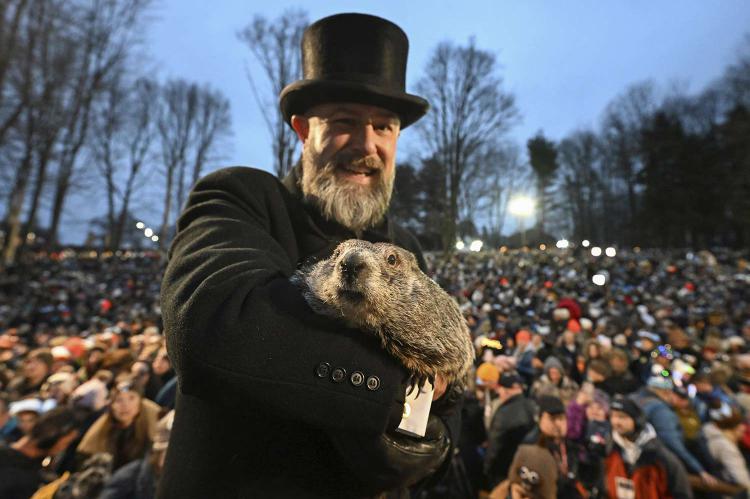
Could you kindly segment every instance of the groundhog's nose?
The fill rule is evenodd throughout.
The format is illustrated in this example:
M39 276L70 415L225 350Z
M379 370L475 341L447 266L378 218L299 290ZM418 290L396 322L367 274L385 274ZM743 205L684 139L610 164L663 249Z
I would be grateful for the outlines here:
M349 280L357 277L365 267L365 261L358 253L352 252L345 256L340 262L341 271L343 276Z

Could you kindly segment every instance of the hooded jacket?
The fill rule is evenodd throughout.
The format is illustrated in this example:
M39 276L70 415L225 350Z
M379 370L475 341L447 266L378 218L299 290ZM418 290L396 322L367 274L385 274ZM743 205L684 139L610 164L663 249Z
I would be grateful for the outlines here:
M641 499L687 499L693 497L686 471L679 459L662 445L657 438L657 434L651 425L647 424L633 443L613 433L613 447L605 460L604 488L606 498L617 499L619 488L634 492L634 497Z

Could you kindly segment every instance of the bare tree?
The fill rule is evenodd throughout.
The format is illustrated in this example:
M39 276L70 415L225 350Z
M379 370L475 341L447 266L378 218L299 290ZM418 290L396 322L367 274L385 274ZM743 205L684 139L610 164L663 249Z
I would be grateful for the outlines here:
M499 149L495 151L489 162L491 166L486 176L476 179L485 183L487 189L485 200L485 208L490 229L494 233L500 235L503 231L507 217L509 201L515 191L524 189L529 182L529 170L522 164L519 147L513 143L505 143Z
M182 208L188 190L199 178L206 163L231 133L230 105L228 99L220 92L182 80L175 80L167 83L161 91L161 109L157 124L163 168L166 179L163 217L160 233L160 248L165 249L168 242L172 218L172 207L177 213ZM187 183L187 169L189 160L192 164L191 183Z
M278 177L283 177L290 171L295 161L294 154L297 142L294 132L285 122L277 103L279 94L285 86L301 77L300 60L299 53L303 31L308 24L307 14L300 10L287 10L274 20L270 21L259 15L255 16L252 22L238 33L238 38L245 43L263 70L269 85L268 96L262 98L251 70L246 72L257 103L272 139L272 148L274 159L274 171Z
M559 158L562 188L565 196L570 219L573 229L573 236L577 239L595 239L602 240L603 230L602 224L598 224L604 217L597 216L602 212L603 186L601 180L600 169L601 151L598 137L590 130L581 130L574 133L562 141L559 146Z
M53 246L57 244L59 226L68 192L76 173L78 156L87 139L91 121L91 111L94 100L104 91L109 75L126 63L129 52L135 46L145 11L150 0L83 0L75 4L69 4L66 12L71 28L71 36L78 41L75 78L71 82L65 115L67 119L61 133L59 158L50 221L48 246Z
M536 177L537 191L537 203L539 215L537 219L538 231L541 238L545 237L545 225L547 213L550 211L550 197L549 188L552 184L558 167L557 156L557 149L555 143L545 138L541 130L536 135L527 141L527 147L530 165Z
M107 195L107 209L105 247L112 249L119 248L129 211L132 197L143 185L143 179L147 177L147 169L153 142L156 135L156 124L158 100L158 85L151 80L140 79L132 83L124 81L124 75L120 74L108 87L106 97L95 107L92 119L92 133L91 147L92 155L105 183Z
M487 145L500 140L510 127L518 115L512 94L504 90L495 55L488 51L478 49L473 39L465 46L456 46L450 42L439 43L426 67L426 73L417 83L417 91L431 103L432 108L429 114L416 125L427 147L430 156L444 166L447 201L442 237L444 249L451 251L455 243L459 213L459 202L463 185L479 163L475 159Z

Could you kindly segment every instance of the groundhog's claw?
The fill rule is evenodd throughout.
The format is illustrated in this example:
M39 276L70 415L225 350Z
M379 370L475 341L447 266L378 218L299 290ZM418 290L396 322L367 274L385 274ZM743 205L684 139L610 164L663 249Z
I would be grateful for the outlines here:
M418 398L421 391L425 384L429 381L433 387L435 383L435 374L427 374L414 372L411 375L408 382L409 387L407 390L406 395L408 396L412 394L415 388L418 388L419 392L417 393L416 398Z

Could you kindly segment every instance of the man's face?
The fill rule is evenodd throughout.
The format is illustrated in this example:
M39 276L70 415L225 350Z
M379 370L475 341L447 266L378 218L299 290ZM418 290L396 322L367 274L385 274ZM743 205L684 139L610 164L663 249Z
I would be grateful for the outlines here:
M23 364L23 373L26 378L35 383L41 382L48 374L48 369L46 364L41 360L34 358L27 358Z
M39 419L39 415L35 412L29 411L23 411L16 415L17 422L17 426L24 435L29 435L34 425L37 421Z
M293 116L292 123L303 143L302 165L303 169L302 188L305 199L319 207L326 218L335 220L353 231L360 231L374 225L381 220L389 205L395 174L395 156L400 127L399 119L394 113L378 107L352 103L326 103L311 108L305 116Z
M633 419L626 413L621 411L613 410L610 416L610 421L612 426L612 430L616 432L621 435L627 435L632 433L635 429L635 423Z
M541 415L539 422L539 428L542 434L553 439L559 439L564 438L567 433L567 418L565 413L557 414L552 414L545 412Z

